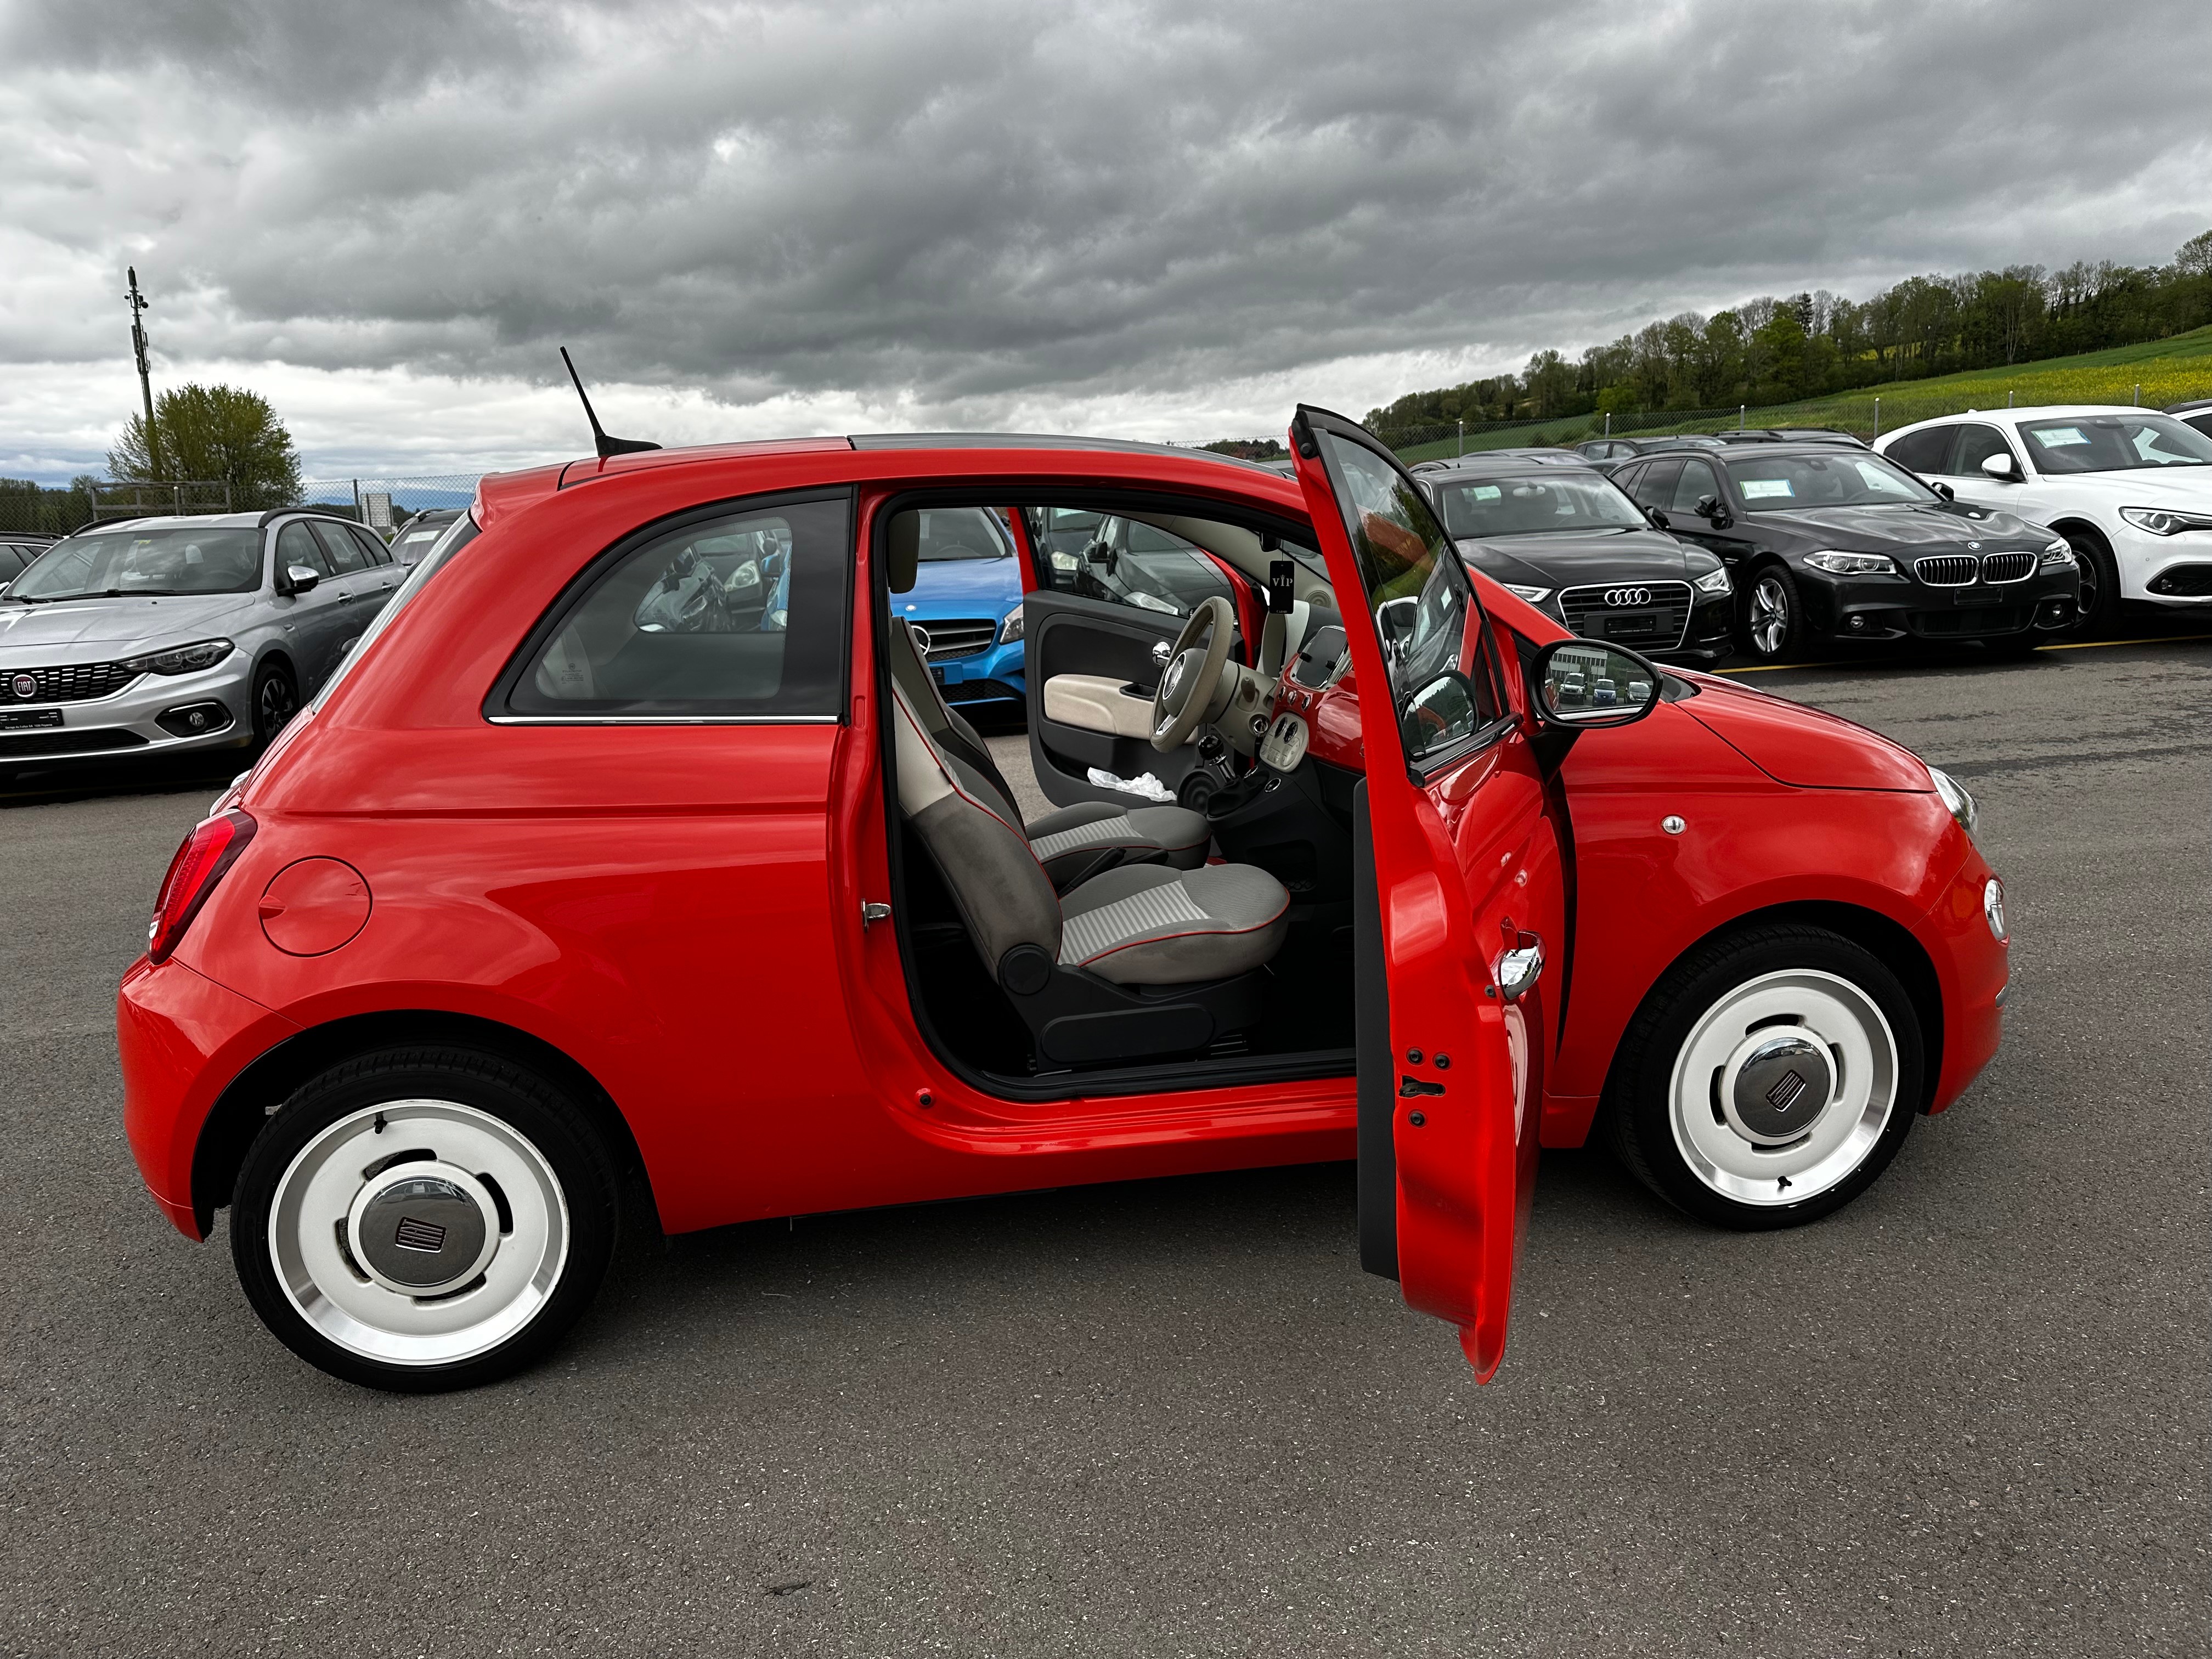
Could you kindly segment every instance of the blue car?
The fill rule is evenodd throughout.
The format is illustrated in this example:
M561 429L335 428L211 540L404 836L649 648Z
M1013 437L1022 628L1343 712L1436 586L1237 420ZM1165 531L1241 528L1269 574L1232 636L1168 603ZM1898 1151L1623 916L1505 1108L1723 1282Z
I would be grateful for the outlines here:
M969 714L991 717L1019 716L1025 712L1023 585L1020 565L1008 526L996 514L984 507L922 510L918 578L911 592L893 598L894 613L927 634L926 657L950 704L967 705Z

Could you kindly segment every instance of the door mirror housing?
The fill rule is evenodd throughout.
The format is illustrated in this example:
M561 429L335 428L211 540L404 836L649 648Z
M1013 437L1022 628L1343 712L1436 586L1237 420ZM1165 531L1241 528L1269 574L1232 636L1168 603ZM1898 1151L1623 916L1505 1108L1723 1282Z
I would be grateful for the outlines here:
M300 565L292 565L286 568L277 588L280 593L296 595L312 591L319 582L319 574L311 568Z
M2017 481L2018 476L2014 458L2008 453L1988 455L1980 464L1980 469L1984 475L1996 481L2009 483Z
M1554 641L1539 650L1528 675L1538 716L1547 724L1573 728L1626 725L1648 716L1660 702L1661 671L1639 655L1619 647L1582 639Z
M1407 762L1415 763L1473 735L1481 724L1480 706L1475 687L1464 673L1453 670L1443 672L1406 697L1399 707L1400 731Z
M1698 515L1706 519L1716 527L1725 527L1733 521L1717 495L1706 495L1699 497L1695 505L1695 510Z
M1663 510L1655 507L1646 507L1644 510L1648 520L1654 527L1662 532L1670 529L1670 522L1668 515Z
M1929 488L1943 500L1948 501L1955 500L1955 493L1952 487L1940 481L1927 481Z

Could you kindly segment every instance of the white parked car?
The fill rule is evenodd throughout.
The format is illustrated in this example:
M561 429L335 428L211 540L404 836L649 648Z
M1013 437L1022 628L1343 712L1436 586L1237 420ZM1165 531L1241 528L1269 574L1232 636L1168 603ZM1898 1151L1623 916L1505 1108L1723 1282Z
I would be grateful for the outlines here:
M1876 450L1932 483L1948 486L1960 500L2009 512L2064 535L2081 564L2081 610L2085 630L2111 623L2124 599L2167 606L2212 605L2212 438L2170 415L2129 406L2057 405L1972 412L1905 426L1877 440Z

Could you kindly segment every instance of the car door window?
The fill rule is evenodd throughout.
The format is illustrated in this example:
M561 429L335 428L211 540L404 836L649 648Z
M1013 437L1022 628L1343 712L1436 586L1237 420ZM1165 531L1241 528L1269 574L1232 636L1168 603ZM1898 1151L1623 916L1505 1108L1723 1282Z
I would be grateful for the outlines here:
M349 532L360 546L370 568L386 566L392 562L389 550L374 533L356 526L348 526Z
M1670 514L1693 514L1699 501L1711 496L1716 502L1725 501L1711 465L1700 459L1691 459L1683 463L1675 485L1664 506Z
M1234 592L1218 568L1189 542L1154 526L1110 515L1078 514L1054 508L1041 510L1046 516L1038 541L1052 549L1053 586L1071 593L1169 617L1187 617L1209 598L1234 599ZM1065 520L1089 520L1089 534L1075 553L1063 550L1073 528Z
M333 574L332 566L306 521L295 520L284 526L279 533L277 543L277 561L283 569L302 567L313 571L319 578L327 579Z
M773 721L835 719L841 713L850 548L850 499L843 494L720 516L652 536L603 558L550 614L493 697L507 718L585 720L734 719Z
M1898 464L1922 475L1942 474L1949 470L1945 464L1957 428L1948 424L1906 434L1890 443L1883 453Z
M1665 508L1683 465L1680 460L1661 460L1648 464L1637 472L1629 492L1638 503L1648 507Z
M1945 469L1946 472L1968 477L1981 476L1984 461L1995 455L2012 459L2012 451L1998 428L1978 422L1962 425L1958 447Z
M368 567L368 561L364 551L352 538L343 526L318 522L312 526L316 538L322 544L332 572L338 576L355 574Z

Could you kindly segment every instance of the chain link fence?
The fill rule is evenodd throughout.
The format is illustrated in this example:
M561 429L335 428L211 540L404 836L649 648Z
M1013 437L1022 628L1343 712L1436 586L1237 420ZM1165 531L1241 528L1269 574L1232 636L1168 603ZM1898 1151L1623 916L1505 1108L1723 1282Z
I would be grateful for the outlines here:
M303 481L299 503L342 514L387 533L415 513L441 508L466 508L473 500L481 473L401 477L330 478Z

